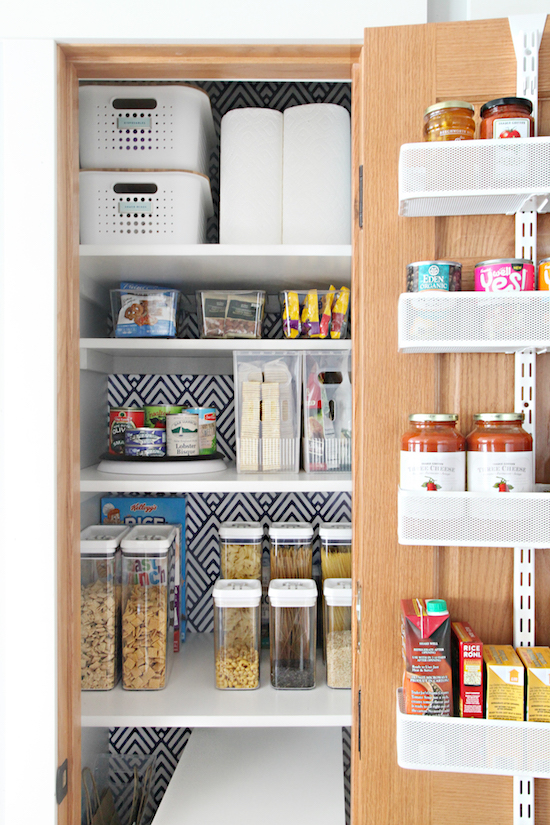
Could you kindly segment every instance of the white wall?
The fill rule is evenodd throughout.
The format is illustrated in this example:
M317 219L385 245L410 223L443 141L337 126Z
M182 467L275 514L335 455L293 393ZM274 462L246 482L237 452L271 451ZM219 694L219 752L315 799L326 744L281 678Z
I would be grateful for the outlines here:
M518 0L467 0L467 19L482 19L506 17L510 15L519 15L545 13L550 13L550 0Z

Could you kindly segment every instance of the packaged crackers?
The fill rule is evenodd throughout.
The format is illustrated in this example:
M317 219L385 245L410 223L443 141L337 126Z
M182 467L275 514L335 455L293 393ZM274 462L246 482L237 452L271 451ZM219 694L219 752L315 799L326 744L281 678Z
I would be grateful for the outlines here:
M524 721L524 666L511 645L485 645L483 651L485 667L486 693L486 719Z
M455 712L457 708L460 717L469 718L483 718L483 644L474 632L468 623L451 622L452 638L453 688Z
M550 722L550 647L517 647L517 653L525 668L527 683L525 698L526 712L526 720L534 722Z

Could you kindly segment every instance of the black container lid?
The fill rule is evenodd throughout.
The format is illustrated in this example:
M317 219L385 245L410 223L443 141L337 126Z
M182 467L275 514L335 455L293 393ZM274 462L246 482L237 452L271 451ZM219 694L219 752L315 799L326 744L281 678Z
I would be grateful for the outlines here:
M505 98L494 99L484 104L480 109L480 116L483 116L485 112L494 107L502 105L510 105L519 104L529 108L529 113L532 113L533 106L532 102L528 99L516 97L503 97Z

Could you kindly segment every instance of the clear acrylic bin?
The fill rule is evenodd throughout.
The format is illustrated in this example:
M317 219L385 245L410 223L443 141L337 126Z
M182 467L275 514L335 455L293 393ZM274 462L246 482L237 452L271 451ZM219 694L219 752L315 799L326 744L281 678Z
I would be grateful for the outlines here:
M351 578L326 578L323 585L324 605L324 643L327 685L331 688L351 688L352 672L352 651L351 628L352 594Z
M300 353L285 352L276 356L272 353L258 352L234 352L234 372L237 460L238 473L279 472L299 472L301 360Z
M312 579L277 579L270 582L268 593L270 608L270 628L271 684L277 689L310 689L315 687L316 644L316 624L317 586Z
M199 326L201 338L246 339L261 339L266 299L266 292L262 290L236 290L232 291L216 290L197 291L196 295Z
M348 322L350 299L350 290L346 286L339 289L286 290L279 293L279 298L284 337L289 339L302 338L342 340L347 337Z
M351 352L330 351L322 352L303 352L304 436L303 440L304 468L307 472L350 472L352 463L352 390L350 378L351 362Z
M321 547L321 571L323 580L330 578L351 578L352 574L352 526L350 522L335 522L331 523L322 523L319 527L319 535Z
M262 581L262 543L264 532L260 522L227 522L220 524L219 531L221 574L222 579L255 579Z
M254 580L234 579L232 580L220 580L215 583L213 591L214 609L214 636L216 683L217 689L230 690L255 689L259 687L260 648L261 619L260 608L262 591L261 582Z
M312 578L313 528L310 524L303 522L276 522L271 524L269 528L271 579L305 579Z
M115 687L120 677L120 629L121 573L120 541L129 531L129 527L119 526L93 525L82 531L80 540L81 568L81 690L108 690Z
M160 288L156 290L148 289L141 289L137 285L129 288L110 290L112 315L115 337L151 337L172 338L176 337L178 327L181 327L181 293L177 290Z

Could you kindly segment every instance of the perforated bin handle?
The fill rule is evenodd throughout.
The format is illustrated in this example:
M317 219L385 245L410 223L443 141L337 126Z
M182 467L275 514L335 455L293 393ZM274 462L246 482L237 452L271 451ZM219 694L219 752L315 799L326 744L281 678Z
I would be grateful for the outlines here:
M157 108L157 100L153 98L116 98L112 100L112 107L117 110L130 109L151 110Z
M114 192L118 194L155 194L158 190L158 186L153 183L148 183L143 182L139 183L117 183L113 185Z

